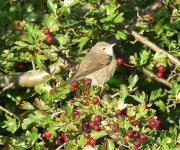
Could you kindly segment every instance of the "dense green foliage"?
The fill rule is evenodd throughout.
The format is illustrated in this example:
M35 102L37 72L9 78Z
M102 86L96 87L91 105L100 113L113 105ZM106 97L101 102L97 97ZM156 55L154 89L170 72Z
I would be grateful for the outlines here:
M33 149L37 150L42 149L57 149L61 147L68 150L85 149L91 148L96 150L131 149L139 148L145 150L176 150L179 142L180 144L180 111L179 107L180 99L180 75L179 77L180 66L169 59L166 54L153 51L145 45L138 43L126 28L125 29L123 24L132 25L133 30L137 31L165 50L175 58L180 57L180 3L176 0L164 0L160 7L150 13L146 14L146 9L153 4L154 0L134 0L130 1L126 0L108 0L104 1L98 0L65 0L61 1L55 0L28 0L15 0L13 1L1 0L0 9L0 75L12 75L17 72L27 72L25 71L40 69L48 72L48 65L58 61L59 56L68 61L70 65L66 68L61 67L61 72L54 74L52 79L45 78L43 84L38 84L33 88L25 88L18 87L13 89L8 88L0 92L0 149L17 150ZM80 82L76 85L67 85L63 87L59 86L74 72L75 64L84 58L83 51L92 47L97 41L117 42L114 52L117 58L120 57L124 60L123 64L118 66L116 72L103 89L99 87L93 87L85 85L84 81ZM154 73L158 76L157 80L152 79L149 75L142 71L143 67ZM173 86L168 87L157 81L162 78ZM90 124L94 119L95 125Z

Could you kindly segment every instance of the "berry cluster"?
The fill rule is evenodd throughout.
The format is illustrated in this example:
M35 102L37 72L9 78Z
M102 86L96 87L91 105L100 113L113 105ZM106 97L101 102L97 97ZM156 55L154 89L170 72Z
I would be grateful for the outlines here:
M44 28L42 32L46 35L47 35L46 39L46 43L50 45L51 44L54 42L54 36L50 35L50 30L47 28L45 28L45 30Z
M151 117L148 119L149 123L149 127L153 128L157 128L155 129L159 128L159 127L161 123L162 122L158 119L155 119Z
M165 70L166 68L162 65L161 65L157 67L157 74L156 74L158 78L162 78Z
M57 147L61 145L63 143L67 143L69 139L68 138L66 134L65 136L65 133L61 131L57 133L57 136L54 140L54 146ZM45 130L47 131L44 131L43 135L45 139L50 139L52 135L49 131Z
M126 134L126 136L130 138L131 139L133 139L133 144L137 149L139 147L144 140L146 140L146 135L138 132L139 131L128 130Z

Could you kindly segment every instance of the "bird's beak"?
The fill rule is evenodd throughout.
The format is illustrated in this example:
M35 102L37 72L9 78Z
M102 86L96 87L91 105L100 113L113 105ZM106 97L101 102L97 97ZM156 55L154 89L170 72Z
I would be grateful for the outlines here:
M113 47L117 44L115 43L110 45L112 46L110 47Z

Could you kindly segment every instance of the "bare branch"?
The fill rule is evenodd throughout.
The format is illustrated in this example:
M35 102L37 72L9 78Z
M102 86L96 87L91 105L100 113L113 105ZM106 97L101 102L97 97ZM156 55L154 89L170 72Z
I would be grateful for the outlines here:
M0 87L7 87L11 84L14 84L15 86L26 87L34 87L34 86L43 82L43 78L46 77L52 78L51 77L53 76L50 74L60 72L60 66L67 67L68 64L62 59L59 59L58 61L48 67L49 69L49 73L39 69L39 70L25 72L23 73L16 73L12 75L5 75L1 74L0 77Z
M159 78L156 76L157 75L147 69L143 67L142 69L143 73L147 74L147 75L156 80L156 81L161 83L171 88L172 87L171 83L170 83L166 80L162 78Z
M173 57L173 56L163 49L162 49L159 47L154 43L149 40L141 35L135 31L131 31L131 34L134 38L150 48L151 49L155 51L155 52L159 52L164 54L168 57L171 62L178 66L180 66L180 62L177 58Z

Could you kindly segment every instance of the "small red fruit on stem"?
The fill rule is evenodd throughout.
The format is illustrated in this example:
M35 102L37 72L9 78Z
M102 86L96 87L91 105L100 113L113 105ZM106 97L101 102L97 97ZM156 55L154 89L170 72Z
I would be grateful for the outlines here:
M163 72L159 72L159 70L156 75L157 75L158 78L162 78L163 76Z
M97 123L101 122L102 119L101 116L97 115L98 116L95 116L93 121Z
M79 115L79 111L75 110L73 112L73 116L78 116Z
M86 79L85 80L85 85L87 86L91 85L92 81L92 80L88 78Z
M144 134L140 134L139 137L140 140L143 141L147 138L146 137Z
M96 140L94 139L90 139L88 142L88 144L92 146L96 145Z
M117 132L119 129L119 124L118 123L114 123L112 126L112 130L113 132Z
M139 140L135 140L133 143L133 144L137 149L141 144L141 142Z
M45 35L49 35L50 34L50 30L48 28L44 28L46 29L42 29L44 30L42 31Z
M128 130L126 134L129 138L133 138L134 136L133 131L132 130Z
M46 37L46 43L48 44L52 44L54 41L54 37L49 35L49 36Z
M118 108L115 112L117 116L118 116L122 115L122 110L119 109Z
M53 135L48 131L44 131L43 136L47 139L48 139Z
M95 104L99 104L100 102L99 98L98 97L94 97L92 100L93 103Z
M159 65L161 66L158 66L157 70L159 71L157 72L164 72L165 71L165 67L163 65Z
M116 62L118 65L122 65L124 62L122 58L118 58L116 61Z

